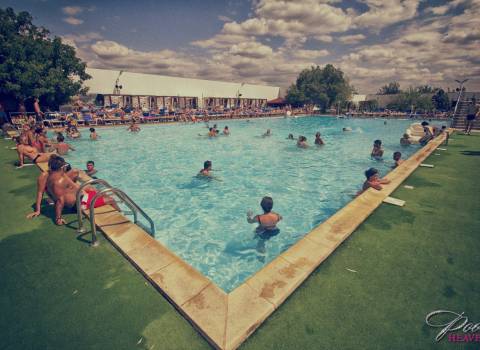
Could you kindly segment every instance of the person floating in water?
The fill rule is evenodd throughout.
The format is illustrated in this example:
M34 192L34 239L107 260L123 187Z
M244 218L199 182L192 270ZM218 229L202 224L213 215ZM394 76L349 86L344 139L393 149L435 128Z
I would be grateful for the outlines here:
M132 119L132 121L130 125L127 129L127 131L134 132L139 132L141 130L139 126L136 123L134 119Z
M267 131L261 136L266 137L271 136L271 129L267 129Z
M271 233L275 232L278 233L277 223L282 220L282 216L272 211L273 205L273 198L266 196L261 201L260 205L265 213L253 216L253 213L250 209L247 213L247 222L251 224L254 223L259 223L256 229L257 233L271 232Z
M405 161L401 159L402 153L397 151L398 152L394 152L393 157L393 159L395 162L394 166L391 168L395 168L397 167Z
M228 126L225 126L223 131L223 135L227 136L231 134L230 133Z
M306 141L307 141L307 138L304 136L300 135L297 142L297 146L300 148L308 148L309 146Z
M403 146L407 146L411 145L411 142L409 138L409 134L405 133L404 135L403 133L403 136L400 140L400 145Z
M89 129L90 133L90 139L92 140L96 140L100 137L96 132L95 128L91 128Z
M369 188L373 188L377 190L381 190L383 188L381 184L386 184L390 183L390 180L386 179L380 179L378 175L378 170L374 168L369 168L365 173L366 180L363 185L362 190L357 193L357 195L361 194Z
M382 141L377 139L377 140L374 141L373 148L370 156L376 159L380 159L383 157L384 151L382 148Z
M315 144L318 145L323 145L325 144L321 137L320 131L319 133L318 131L315 135Z

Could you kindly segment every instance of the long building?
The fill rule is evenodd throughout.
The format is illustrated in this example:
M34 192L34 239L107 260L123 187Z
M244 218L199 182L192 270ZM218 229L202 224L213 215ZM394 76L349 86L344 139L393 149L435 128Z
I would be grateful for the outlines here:
M87 68L86 71L92 78L83 83L89 88L88 95L96 99L97 103L106 106L116 105L123 108L127 106L154 109L201 108L214 108L263 107L268 100L276 99L279 95L279 87L194 79L111 70Z

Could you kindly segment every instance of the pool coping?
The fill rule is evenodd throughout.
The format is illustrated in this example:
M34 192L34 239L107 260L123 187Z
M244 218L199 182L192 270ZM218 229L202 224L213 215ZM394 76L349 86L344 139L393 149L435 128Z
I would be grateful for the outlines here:
M434 150L444 142L446 136L442 134L419 150L386 176L391 182L383 186L381 191L369 189L355 198L277 257L228 294L210 280L140 228L111 206L100 207L95 210L96 224L116 249L163 295L174 305L177 309L215 348L225 350L236 349L267 319L336 248L352 234L355 230ZM43 171L47 170L47 163L38 163L38 167Z

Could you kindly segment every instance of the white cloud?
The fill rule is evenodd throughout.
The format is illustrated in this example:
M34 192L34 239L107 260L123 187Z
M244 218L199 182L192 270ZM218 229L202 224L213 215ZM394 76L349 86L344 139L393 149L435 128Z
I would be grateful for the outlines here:
M366 36L362 34L356 34L354 35L348 35L337 38L343 43L346 44L356 44L365 39L366 39Z
M224 15L220 15L216 17L219 18L217 19L223 22L230 22L233 20L229 17Z
M369 8L367 12L361 14L354 19L354 23L360 27L364 27L378 29L385 27L392 24L413 18L416 14L419 0L362 0Z
M293 51L292 54L294 57L302 59L309 59L309 60L326 56L327 56L331 53L329 51L324 49L322 50L311 50L299 49Z
M67 6L62 8L62 12L70 16L74 16L82 12L83 12L84 9L82 7L78 6Z
M67 23L75 26L78 25L82 24L84 21L81 19L80 19L73 17L66 17L68 18L63 18L63 21Z

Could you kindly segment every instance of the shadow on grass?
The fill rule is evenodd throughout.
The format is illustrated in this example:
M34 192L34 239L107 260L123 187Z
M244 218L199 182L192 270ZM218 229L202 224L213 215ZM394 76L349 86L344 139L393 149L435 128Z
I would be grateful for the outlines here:
M407 180L408 185L412 185L415 187L441 187L441 185L435 182L428 180L426 177L422 176L423 177L418 176L414 176Z
M480 156L480 151L472 151L468 150L466 151L461 151L460 153L467 156Z
M397 225L406 224L412 224L415 220L415 216L409 211L403 208L402 208L388 204L383 204L380 210L384 211L385 215L379 215L373 216L367 219L366 223L371 225L376 228L383 229L391 229Z
M157 292L145 293L145 284L140 282L135 271L129 271L122 267L107 248L86 249L55 230L48 233L43 229L38 229L25 233L14 235L0 241L0 273L2 284L0 299L2 343L7 344L13 349L44 349L48 348L65 349L85 349L89 348L120 349L147 348L152 346L144 336L142 345L135 345L142 336L142 332L155 318L162 317L171 307L167 302L159 303Z

